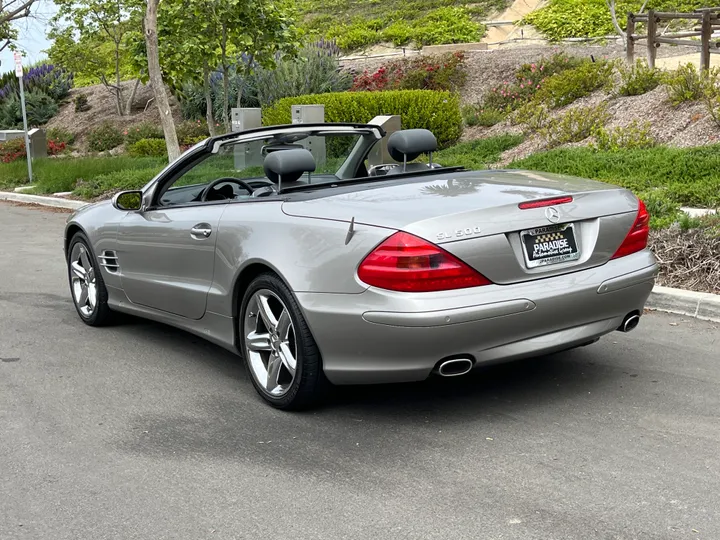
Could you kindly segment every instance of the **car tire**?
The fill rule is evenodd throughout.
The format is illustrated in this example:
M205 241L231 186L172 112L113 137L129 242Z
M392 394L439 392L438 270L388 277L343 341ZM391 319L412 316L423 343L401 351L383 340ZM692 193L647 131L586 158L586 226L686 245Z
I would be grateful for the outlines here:
M264 273L255 278L244 293L240 307L238 324L242 354L251 382L262 398L275 408L286 410L300 410L316 405L324 398L330 385L323 372L320 352L294 296L282 280L273 273Z
M87 325L97 327L106 325L112 322L113 313L108 305L108 294L97 259L86 236L78 231L71 239L67 251L67 267L71 296L76 310L82 321Z

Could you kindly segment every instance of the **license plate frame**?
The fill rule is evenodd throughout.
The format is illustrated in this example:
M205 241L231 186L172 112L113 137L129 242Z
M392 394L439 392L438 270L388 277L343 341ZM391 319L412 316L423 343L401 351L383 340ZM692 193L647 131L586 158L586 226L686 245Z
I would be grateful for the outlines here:
M551 225L524 230L520 232L520 238L522 251L526 266L530 269L554 265L578 260L581 255L575 232L575 227L573 223L565 223L563 224ZM535 245L538 237L544 235L549 235L547 240L551 241L566 239L569 245L570 251L562 254L563 248L556 248L560 252L555 255L536 257L531 257L529 245L525 238L530 238L531 245Z

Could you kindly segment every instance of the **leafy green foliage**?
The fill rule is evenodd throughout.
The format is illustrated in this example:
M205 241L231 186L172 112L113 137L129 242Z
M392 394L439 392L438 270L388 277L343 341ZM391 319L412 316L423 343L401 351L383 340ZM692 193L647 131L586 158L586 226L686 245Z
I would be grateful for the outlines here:
M484 99L483 108L509 112L518 109L530 101L543 87L548 78L578 67L585 61L581 59L562 53L556 53L547 58L542 56L537 62L523 64L515 73L514 80L506 81L501 86L493 88Z
M438 152L433 156L433 161L441 164L444 166L462 166L469 169L485 169L489 165L499 161L502 153L520 144L523 140L523 136L513 135L501 135L501 136L479 139L464 143L462 143Z
M41 126L48 122L58 112L58 105L51 97L41 91L34 91L25 93L25 98L28 126L33 127ZM23 125L22 111L20 98L14 94L12 94L0 103L0 128L5 129L21 129Z
M67 146L72 145L75 141L75 134L68 130L60 127L53 127L48 129L46 134L48 141L54 141L58 143L63 143Z
M448 92L422 90L400 90L381 92L348 92L313 95L281 99L273 106L263 110L263 124L268 125L289 124L291 120L291 106L299 104L323 104L325 108L325 120L329 122L352 122L365 123L380 115L400 115L403 127L408 129L413 128L426 128L434 133L441 147L450 146L459 139L462 129L462 120L458 96Z
M565 144L583 141L602 128L609 118L606 105L604 103L596 106L576 107L569 109L561 115L548 117L543 126L538 130L538 134L545 139L548 147L553 148Z
M467 76L463 68L463 64L465 56L463 52L456 52L436 55L421 55L394 61L383 65L373 73L364 72L354 78L351 90L355 91L402 90L426 90L457 91L464 86Z
M108 121L105 121L99 126L89 132L87 139L90 150L98 152L111 150L122 144L124 140L123 134L115 125Z
M90 105L88 104L88 100L87 95L80 93L75 96L73 100L75 112L84 112L90 109Z
M559 41L563 39L575 37L602 37L616 34L609 11L605 0L551 0L546 6L532 12L523 18L522 22L533 25L547 38L552 41ZM703 0L657 0L648 2L647 9L654 9L658 11L691 12L698 7L707 7L707 2ZM628 12L639 12L644 0L619 0L616 9L621 27L626 27L622 16Z
M158 174L163 167L159 165L152 165L148 167L147 165L152 163L142 162L145 167L141 168L117 170L103 174L97 176L88 181L81 182L74 190L72 194L89 200L104 196L108 196L111 193L119 191L139 189Z
M504 0L494 0L467 5L463 2L451 0L412 0L405 2L394 0L387 2L373 2L353 0L326 3L334 8L333 17L327 16L314 17L308 24L309 32L337 40L339 46L346 51L361 49L383 42L389 42L398 47L413 43L419 46L452 43L465 43L477 41L485 34L486 28L474 19L488 13L492 9L502 9L508 2ZM315 10L322 10L326 6L319 6L314 2L303 2L312 5ZM347 8L347 14L343 16L341 4ZM332 24L333 20L343 20L348 22Z
M21 159L25 159L27 155L25 142L24 138L15 138L0 144L0 161L3 163L11 163Z
M596 141L591 147L610 152L617 151L624 149L645 149L655 147L657 142L650 132L651 125L648 120L642 124L635 119L631 123L623 127L617 127L611 130L601 127L594 134Z
M584 59L578 66L554 75L548 78L536 94L535 99L547 103L553 108L559 108L570 104L578 99L586 96L597 90L610 88L611 80L614 68L614 63L603 60L592 61Z
M634 96L644 94L658 87L662 82L661 72L656 68L650 68L645 59L638 59L634 66L628 66L624 63L618 63L618 71L620 79L620 83L616 93L621 96Z
M127 147L128 155L135 157L163 157L167 156L167 147L164 139L156 138L149 138L147 139L140 139L131 144Z
M692 63L681 66L665 75L664 80L667 90L669 99L672 104L676 106L686 102L700 100L704 94L704 88L702 72Z
M720 145L687 149L658 146L647 149L600 151L585 147L552 150L532 155L522 160L512 163L511 167L566 174L605 181L631 189L637 194L656 192L674 204L698 207L718 207L720 203Z
M39 193L52 193L68 191L72 191L78 183L91 182L99 176L110 172L154 168L160 169L167 164L167 160L155 158L132 158L124 156L116 157L94 157L46 159L35 161L33 165L33 176ZM17 161L13 163L0 164L0 186L7 188L25 184L29 181L27 167L25 161Z
M149 122L144 122L130 127L129 127L124 131L125 139L125 143L128 145L132 145L142 139L164 139L164 135L162 129L156 124Z
M199 120L187 120L177 125L176 128L177 135L180 145L190 145L201 141L209 136L207 125Z
M491 108L486 108L481 104L476 104L474 105L467 105L462 109L463 121L465 125L471 127L475 126L490 127L499 123L506 119L507 112Z

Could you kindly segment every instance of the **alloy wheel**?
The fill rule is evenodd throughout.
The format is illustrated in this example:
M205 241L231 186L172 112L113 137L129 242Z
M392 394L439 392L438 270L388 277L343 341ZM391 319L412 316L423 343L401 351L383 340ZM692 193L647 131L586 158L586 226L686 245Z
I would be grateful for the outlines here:
M267 289L261 289L254 293L247 304L243 326L247 359L252 375L266 393L274 397L284 396L291 388L297 372L297 342L291 316L287 307L277 294Z
M91 257L85 245L81 243L76 243L73 248L69 259L73 299L81 314L86 318L92 315L97 305L98 293L95 271L91 262Z

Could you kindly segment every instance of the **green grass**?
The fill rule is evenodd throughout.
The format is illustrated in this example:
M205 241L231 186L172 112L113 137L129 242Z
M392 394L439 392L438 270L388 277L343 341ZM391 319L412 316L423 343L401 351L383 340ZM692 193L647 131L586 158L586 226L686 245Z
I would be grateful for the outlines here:
M485 169L489 165L499 161L503 152L516 146L522 142L523 137L518 135L501 135L501 136L485 138L459 144L444 150L438 152L433 155L433 160L445 166L461 166L471 169Z
M68 191L73 191L78 183L91 182L100 176L117 171L159 169L166 164L166 160L155 158L133 158L132 157L99 157L48 159L34 160L33 165L33 183L36 187L35 193L52 193ZM23 160L7 164L0 164L0 189L10 189L28 183L27 163Z
M597 151L587 148L559 149L532 155L525 159L511 163L510 167L565 174L608 182L628 188L645 201L652 216L652 227L659 228L670 225L678 219L680 206L716 208L720 206L720 144L687 149L664 147L656 147L647 149L609 151Z

